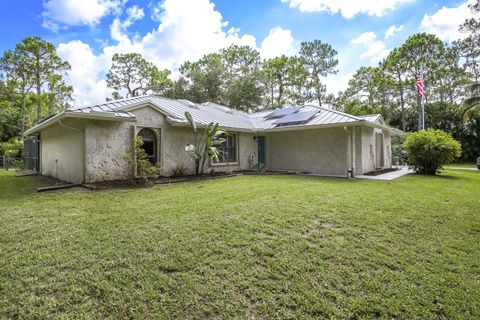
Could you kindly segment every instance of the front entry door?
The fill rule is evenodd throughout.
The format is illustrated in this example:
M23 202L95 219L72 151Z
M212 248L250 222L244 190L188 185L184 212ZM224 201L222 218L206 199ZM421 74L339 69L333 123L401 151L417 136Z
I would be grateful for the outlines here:
M262 163L265 164L265 136L259 136L257 137L258 151L258 163Z

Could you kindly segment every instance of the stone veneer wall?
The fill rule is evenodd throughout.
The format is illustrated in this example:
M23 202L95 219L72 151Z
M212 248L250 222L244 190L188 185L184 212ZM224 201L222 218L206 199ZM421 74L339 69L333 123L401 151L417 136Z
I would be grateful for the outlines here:
M119 180L128 179L131 175L132 170L128 162L129 152L131 152L133 143L133 131L134 125L129 122L90 121L89 121L85 124L85 144L86 148L85 157L85 182L91 182L109 180Z

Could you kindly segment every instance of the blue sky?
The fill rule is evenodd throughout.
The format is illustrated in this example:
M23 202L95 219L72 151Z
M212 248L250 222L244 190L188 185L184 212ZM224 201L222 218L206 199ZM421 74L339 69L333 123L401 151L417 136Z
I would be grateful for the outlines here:
M0 5L0 51L11 49L23 38L30 35L40 36L56 45L60 55L73 66L67 80L74 86L74 96L78 104L86 104L101 100L110 93L105 82L105 75L109 68L112 55L117 52L138 52L160 67L176 70L181 63L188 59L197 59L206 53L214 51L233 43L249 45L259 50L264 58L284 54L291 55L297 53L301 42L317 39L330 43L339 53L339 74L326 79L328 92L335 92L344 89L353 72L361 66L377 64L393 48L400 45L411 35L418 32L436 33L441 39L448 42L459 38L458 26L470 14L465 0L382 0L256 0L164 0L37 0L9 1L3 0Z

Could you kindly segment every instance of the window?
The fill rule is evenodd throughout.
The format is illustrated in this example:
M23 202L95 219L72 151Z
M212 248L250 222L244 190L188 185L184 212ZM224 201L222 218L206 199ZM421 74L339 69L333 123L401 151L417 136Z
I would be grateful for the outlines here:
M141 137L144 143L142 147L147 155L147 159L153 164L157 164L157 139L155 134L151 129L143 128L138 134L138 136Z
M223 145L218 146L218 148L220 152L219 157L219 163L235 162L237 161L236 156L236 134L231 134L227 136L224 136L225 142L221 144Z

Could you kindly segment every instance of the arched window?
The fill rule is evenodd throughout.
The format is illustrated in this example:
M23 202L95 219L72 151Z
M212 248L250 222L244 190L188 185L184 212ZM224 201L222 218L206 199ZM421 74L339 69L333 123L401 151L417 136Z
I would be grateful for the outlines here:
M147 155L147 159L153 164L157 164L157 138L155 134L151 129L144 128L143 127L138 134L139 137L141 137L144 143L142 147Z

